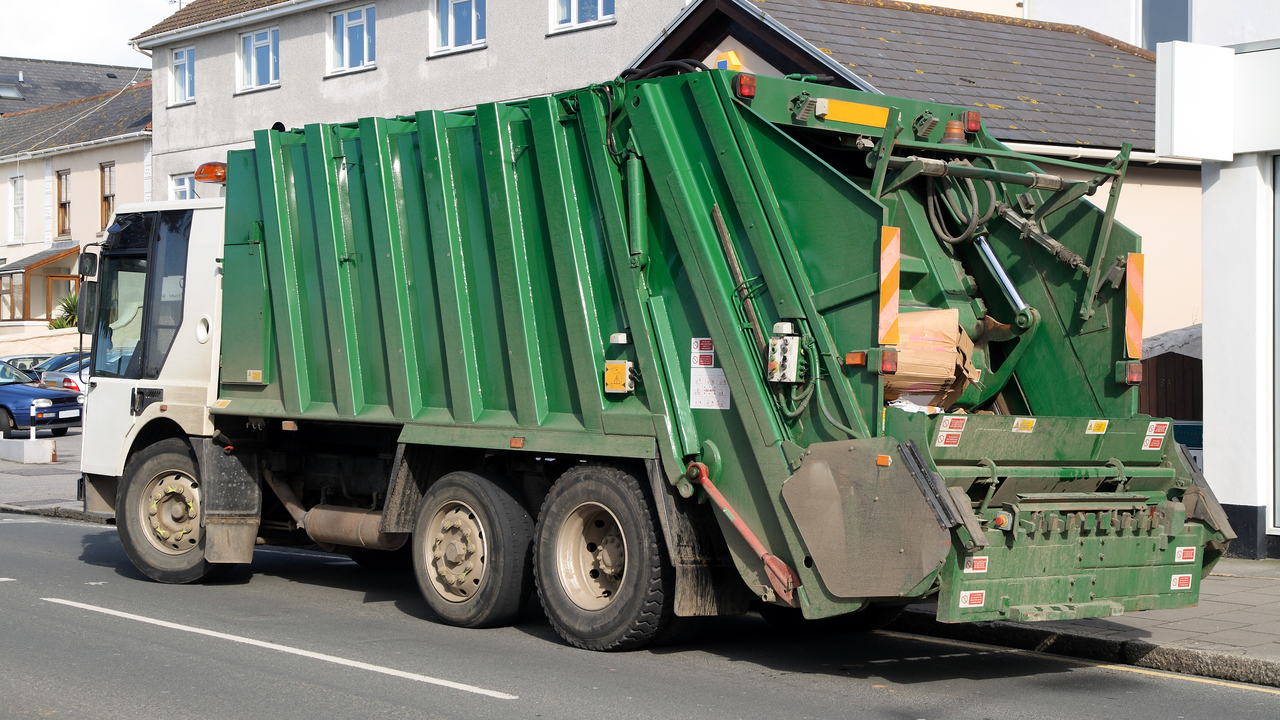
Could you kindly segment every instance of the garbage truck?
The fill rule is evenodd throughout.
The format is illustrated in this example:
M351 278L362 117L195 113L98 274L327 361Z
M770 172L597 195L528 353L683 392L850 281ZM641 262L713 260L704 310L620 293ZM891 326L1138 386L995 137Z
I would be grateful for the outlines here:
M1139 237L1115 219L1131 147L1099 166L1013 152L991 137L976 110L833 87L825 76L760 77L689 62L665 63L576 91L475 108L256 131L253 145L200 168L202 181L225 183L223 198L120 207L104 240L84 253L80 325L93 339L83 456L85 511L113 515L126 554L142 573L159 583L197 583L253 559L257 545L317 546L371 567L411 566L430 609L441 622L470 628L509 624L535 592L551 624L569 644L598 651L634 649L667 635L686 618L759 611L774 622L880 627L909 603L935 602L940 622L1064 620L1191 605L1233 533L1206 482L1172 439L1169 420L1139 415L1144 269Z

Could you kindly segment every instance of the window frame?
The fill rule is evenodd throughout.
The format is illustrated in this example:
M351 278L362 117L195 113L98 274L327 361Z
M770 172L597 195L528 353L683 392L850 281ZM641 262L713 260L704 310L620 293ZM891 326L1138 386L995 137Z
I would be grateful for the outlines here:
M71 203L69 182L71 174L70 169L56 171L57 224L57 237L66 237L71 235L71 226L70 219Z
M431 0L430 8L431 36L431 56L439 56L487 48L487 0ZM454 6L467 2L471 3L471 43L464 45L454 45L455 33L455 19ZM448 43L444 42L445 38L441 36L441 5L448 5ZM485 36L477 38L477 30ZM479 23L477 18L484 18Z
M171 201L196 199L194 173L177 173L169 176L169 193ZM187 197L177 197L177 193L180 186L187 195Z
M171 82L172 88L171 99L174 104L183 104L195 102L195 89L194 46L179 48L174 48L171 53ZM181 73L184 81L180 92L178 78ZM178 57L180 53L184 55L180 61ZM180 65L183 69L179 70Z
M26 219L26 206L25 197L26 191L24 174L15 174L8 177L9 231L7 241L12 243L25 241L26 233L25 223ZM22 202L17 203L20 189ZM21 233L17 232L19 224L22 229Z
M108 226L109 221L114 212L117 179L116 174L116 165L114 161L100 163L101 215L101 229L105 230Z
M327 32L328 36L328 75L338 75L372 69L376 69L376 28L377 24L376 3L347 8L330 14ZM363 28L362 32L364 43L362 64L355 66L348 66L349 54L348 42L349 38L349 14L355 12L361 12L359 25ZM339 19L343 21L342 33L338 32L334 22ZM369 12L373 12L373 23L369 22ZM374 28L374 33L369 32L370 27Z
M577 19L579 7L581 0L549 0L548 9L549 35L575 31L581 29L616 24L616 0L595 0L597 12L597 19L582 21ZM560 18L559 6L561 2L567 3L569 10L569 21L561 23ZM612 12L605 14L606 3L612 6Z
M238 59L236 70L237 76L236 84L239 93L251 92L279 87L280 30L278 26L265 27L239 34L236 51ZM258 85L257 48L268 47L268 83ZM268 38L263 42L257 41L256 36L265 32ZM246 84L246 74L250 82Z

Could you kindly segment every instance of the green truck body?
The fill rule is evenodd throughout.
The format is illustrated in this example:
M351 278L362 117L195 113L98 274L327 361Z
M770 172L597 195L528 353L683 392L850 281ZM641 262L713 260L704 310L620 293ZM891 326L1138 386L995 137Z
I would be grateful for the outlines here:
M693 583L722 539L736 570L713 577L740 587L675 591L704 599L676 605L679 615L745 609L736 596L798 607L811 620L863 610L870 604L937 599L941 621L1064 619L1196 604L1200 585L1231 536L1215 501L1159 420L1140 415L1126 347L1126 257L1141 250L1139 237L1113 219L1128 150L1104 168L1014 154L980 128L944 143L948 121L968 122L967 109L839 89L799 79L758 78L746 91L736 72L709 71L597 86L551 97L255 134L255 148L228 153L219 401L210 409L219 428L278 422L372 428L409 447L477 449L504 458L646 461L678 583ZM884 228L898 228L898 315L951 309L970 346L968 377L942 413L911 412L887 403L896 345L880 342L888 268L881 268ZM930 196L946 189L965 206L968 173L981 208L998 200L1033 228L995 214L979 229L996 261L985 260L978 239L945 243L930 225ZM771 336L800 344L796 382L768 382ZM1053 162L1098 176L1093 184L1054 180ZM714 521L715 542L681 539L681 522L704 534ZM605 392L609 371L626 373L622 392ZM699 474L703 469L723 500L710 505ZM767 571L765 560L782 561L792 578ZM951 212L946 227L962 227L965 213Z

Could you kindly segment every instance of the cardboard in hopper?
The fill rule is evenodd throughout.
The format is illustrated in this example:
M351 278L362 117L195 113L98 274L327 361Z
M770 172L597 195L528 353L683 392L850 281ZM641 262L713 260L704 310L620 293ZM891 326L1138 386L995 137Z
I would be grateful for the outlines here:
M970 381L977 381L979 374L971 360L974 346L967 334L959 327L957 309L903 312L899 317L900 340L898 346L898 368L895 374L886 376L886 400L905 399L915 402L933 404L946 408L953 404Z

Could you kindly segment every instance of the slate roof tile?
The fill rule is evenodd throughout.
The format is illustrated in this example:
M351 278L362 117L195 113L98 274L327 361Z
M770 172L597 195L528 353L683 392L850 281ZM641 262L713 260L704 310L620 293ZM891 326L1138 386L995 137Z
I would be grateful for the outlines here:
M12 87L21 95L21 99L0 98L0 114L19 112L63 103L120 89L135 81L142 82L150 79L150 70L146 68L9 57L0 57L0 84Z
M133 38L135 41L163 33L217 20L277 4L286 0L194 0L152 27Z
M134 133L150 127L152 110L151 85L149 81L122 90L43 108L0 116L0 157L26 152L42 150Z

